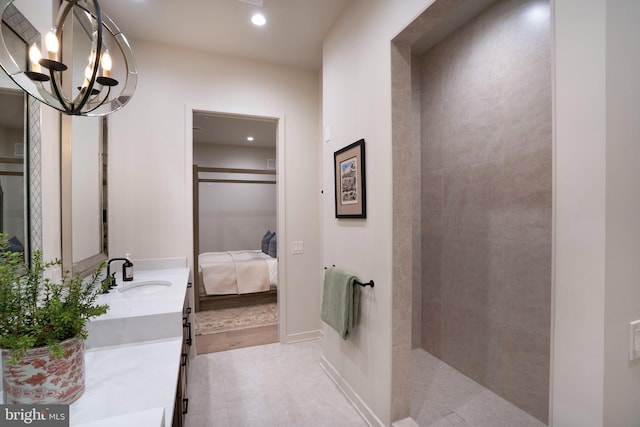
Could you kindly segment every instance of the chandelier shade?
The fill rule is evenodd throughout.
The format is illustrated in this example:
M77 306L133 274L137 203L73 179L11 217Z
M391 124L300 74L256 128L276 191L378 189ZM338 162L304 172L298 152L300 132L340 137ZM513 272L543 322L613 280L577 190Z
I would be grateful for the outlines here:
M60 6L55 24L44 39L44 50L37 43L30 46L28 56L21 52L12 52L4 40L5 14L11 14L13 0L0 0L0 11L2 15L0 26L0 65L13 81L31 96L65 114L81 116L103 116L121 109L134 95L137 82L137 69L130 45L125 36L111 19L102 12L97 0L64 0Z

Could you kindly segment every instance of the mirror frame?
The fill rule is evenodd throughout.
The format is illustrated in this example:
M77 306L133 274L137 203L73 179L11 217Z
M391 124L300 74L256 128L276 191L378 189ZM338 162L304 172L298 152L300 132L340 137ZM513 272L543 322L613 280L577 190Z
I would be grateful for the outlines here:
M100 204L100 226L97 231L101 250L95 254L80 260L73 260L73 219L72 204L73 196L72 173L72 119L76 116L61 115L61 219L62 253L63 270L84 276L93 272L103 260L108 259L107 218L106 202L108 195L107 177L108 159L107 143L108 139L108 122L106 117L100 117L99 152L99 162L96 166L99 170L99 181L102 185L98 188Z
M26 145L24 170L25 208L26 256L30 263L33 251L42 251L42 202L41 179L41 140L40 117L40 102L25 92L25 119L24 140ZM25 49L33 43L40 43L41 35L38 31L12 3L6 9L1 18L3 23L7 26L25 42Z
M61 234L63 270L84 276L93 273L100 263L108 258L107 215L106 207L108 194L107 185L107 169L108 157L107 150L108 128L108 119L104 116L84 117L61 114L60 125L61 137L60 142L61 190ZM74 231L73 226L73 142L73 124L75 120L99 120L99 126L98 135L95 135L98 143L99 158L95 160L95 166L98 171L99 188L95 189L99 199L99 225L95 231L98 235L99 251L81 259L74 259L73 244ZM73 64L75 40L78 37L90 37L86 32L86 28L76 26L73 20L72 25L65 28L62 35L65 46L71 46L71 49L62 52L64 62ZM71 75L66 75L62 86L72 87L74 83ZM75 14L71 16L75 21Z

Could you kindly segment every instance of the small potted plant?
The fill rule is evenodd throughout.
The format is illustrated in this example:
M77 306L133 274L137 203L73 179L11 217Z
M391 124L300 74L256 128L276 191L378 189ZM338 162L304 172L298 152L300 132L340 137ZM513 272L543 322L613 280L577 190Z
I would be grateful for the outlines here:
M84 391L84 341L87 337L86 324L90 318L107 312L108 306L95 303L97 296L102 290L99 281L104 263L87 279L63 271L58 282L44 276L48 269L62 267L59 259L45 262L40 251L34 252L30 263L26 260L23 253L10 250L6 233L0 233L0 347L2 351L2 363L4 404L32 404L71 403L81 396Z

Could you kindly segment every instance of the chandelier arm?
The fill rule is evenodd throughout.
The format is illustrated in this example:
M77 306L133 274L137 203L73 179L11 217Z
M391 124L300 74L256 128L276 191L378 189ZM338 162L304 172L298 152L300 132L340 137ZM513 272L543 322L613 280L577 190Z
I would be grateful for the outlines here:
M66 113L71 113L73 108L69 100L66 99L64 95L61 91L57 83L55 72L52 68L49 71L51 79L50 80L50 86L54 89L54 94L60 103Z
M73 104L71 100L67 98L61 88L61 77L60 73L56 74L54 69L49 68L50 76L50 86L53 90L55 96L60 103L65 113L71 114L73 110ZM55 36L58 40L62 40L62 31L68 15L73 9L73 7L77 5L78 0L69 0L67 3L63 4L61 8L58 12L55 28L56 32Z
M108 87L106 95L103 100L99 102L96 106L83 112L85 114L93 112L95 110L103 105L108 98L111 91L111 87Z
M63 4L61 9L59 11L57 16L56 29L56 35L60 41L62 28L66 20L67 16L74 6L79 6L77 4L78 0L68 0L66 4ZM61 23L63 25L57 25Z
M96 51L93 66L93 70L92 75L86 90L80 100L74 108L72 114L81 114L83 113L82 109L85 105L91 96L100 64L100 56L102 48L102 19L100 7L97 0L93 0L95 10L95 14L92 14L96 20L96 35L92 35L92 39L96 44Z

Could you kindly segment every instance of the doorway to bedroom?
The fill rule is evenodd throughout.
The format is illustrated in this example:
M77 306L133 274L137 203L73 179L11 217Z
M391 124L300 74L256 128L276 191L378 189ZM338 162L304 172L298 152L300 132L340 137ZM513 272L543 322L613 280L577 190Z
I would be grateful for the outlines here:
M194 257L195 337L197 353L201 354L278 342L278 330L277 179L277 119L193 110L193 191Z

